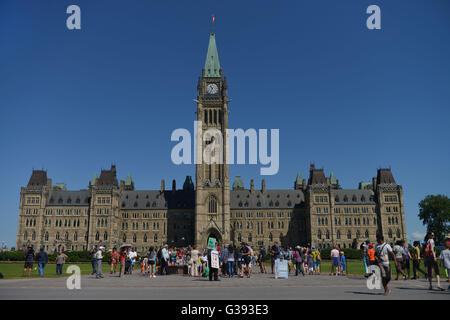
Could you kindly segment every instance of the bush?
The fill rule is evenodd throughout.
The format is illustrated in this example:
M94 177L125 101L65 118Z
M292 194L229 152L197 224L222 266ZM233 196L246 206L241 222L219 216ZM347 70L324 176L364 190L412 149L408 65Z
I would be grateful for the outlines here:
M341 251L343 251L346 258L347 259L362 259L362 250L358 249L347 248L343 249L341 247ZM325 249L319 250L321 255L322 260L330 260L331 248L329 248Z

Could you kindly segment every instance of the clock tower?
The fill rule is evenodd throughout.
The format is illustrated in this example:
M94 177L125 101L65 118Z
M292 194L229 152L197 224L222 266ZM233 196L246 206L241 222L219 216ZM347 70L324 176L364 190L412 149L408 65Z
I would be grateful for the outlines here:
M205 65L199 78L197 89L198 90L196 119L201 130L197 127L196 174L195 215L195 243L201 247L206 247L208 238L212 237L217 239L218 243L222 246L224 242L229 244L230 238L230 201L229 168L226 160L228 155L226 131L228 127L228 109L227 84L220 65L214 32L211 32Z

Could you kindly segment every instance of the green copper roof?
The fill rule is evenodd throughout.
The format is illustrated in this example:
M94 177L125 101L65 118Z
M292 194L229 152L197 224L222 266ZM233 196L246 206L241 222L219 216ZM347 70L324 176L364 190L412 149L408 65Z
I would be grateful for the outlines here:
M220 77L220 73L219 72L220 68L220 64L219 59L216 43L215 37L215 33L211 31L210 36L210 37L206 60L205 65L205 77Z
M371 183L369 182L359 182L359 184L358 189L362 190L366 188L364 187L371 185Z
M93 179L92 177L91 184L92 186L96 185L96 182L98 178L97 174L94 174Z
M236 176L232 187L233 190L242 190L244 189L244 185L242 181L240 176Z
M299 171L298 175L297 173L296 184L301 185L303 180L301 173Z
M194 190L194 185L192 179L192 177L190 176L186 176L186 178L183 185L183 190Z
M55 187L65 191L67 191L67 185L64 183L57 183L53 186Z
M125 181L125 185L129 186L130 185L132 184L132 179L130 174L128 174L126 179Z
M331 184L337 184L337 180L333 172L331 172L330 176L330 180Z

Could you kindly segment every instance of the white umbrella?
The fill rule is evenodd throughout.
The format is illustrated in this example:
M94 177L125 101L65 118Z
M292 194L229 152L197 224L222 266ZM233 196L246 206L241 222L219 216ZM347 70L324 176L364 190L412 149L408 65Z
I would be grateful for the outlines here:
M130 244L122 244L119 249L126 248L130 248L133 246Z

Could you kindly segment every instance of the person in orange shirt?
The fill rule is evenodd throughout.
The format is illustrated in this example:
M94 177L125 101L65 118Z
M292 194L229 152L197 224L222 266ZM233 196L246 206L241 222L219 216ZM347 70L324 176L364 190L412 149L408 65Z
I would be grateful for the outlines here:
M369 244L369 251L368 249L367 254L369 258L369 267L370 265L374 265L376 264L375 255L375 251L373 247L373 244Z

